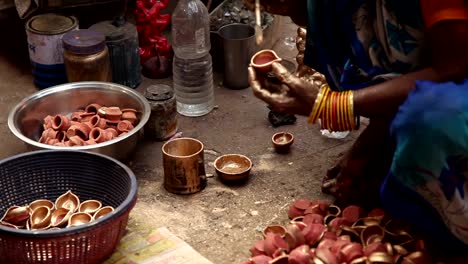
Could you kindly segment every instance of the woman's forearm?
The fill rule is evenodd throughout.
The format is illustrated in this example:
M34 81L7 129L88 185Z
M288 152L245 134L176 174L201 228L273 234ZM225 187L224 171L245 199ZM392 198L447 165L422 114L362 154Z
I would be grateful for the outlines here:
M442 79L438 73L432 68L426 68L421 70L406 74L391 80L375 85L355 91L353 96L354 98L354 112L358 115L371 118L372 117L391 117L395 114L399 107L404 101L409 93L415 87L415 81L419 80L442 81Z

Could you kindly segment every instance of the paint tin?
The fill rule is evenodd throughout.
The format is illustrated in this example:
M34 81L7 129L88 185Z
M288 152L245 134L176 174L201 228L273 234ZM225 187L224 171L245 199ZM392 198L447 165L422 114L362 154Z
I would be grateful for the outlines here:
M26 24L26 30L29 53L35 85L40 88L45 88L67 82L66 72L64 62L63 53L62 38L64 34L70 31L78 29L78 22L75 17L52 14L45 14L31 17Z

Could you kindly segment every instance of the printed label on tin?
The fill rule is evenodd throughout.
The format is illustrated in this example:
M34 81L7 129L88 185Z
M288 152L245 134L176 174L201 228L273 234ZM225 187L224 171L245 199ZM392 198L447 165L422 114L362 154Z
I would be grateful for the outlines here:
M28 32L27 37L30 60L36 63L48 65L60 64L64 63L63 53L62 38L63 35L40 35Z

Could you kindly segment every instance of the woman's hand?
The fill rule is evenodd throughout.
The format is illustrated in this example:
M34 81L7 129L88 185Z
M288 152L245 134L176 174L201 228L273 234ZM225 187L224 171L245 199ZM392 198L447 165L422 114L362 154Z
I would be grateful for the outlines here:
M315 102L316 97L319 91L321 84L325 83L325 80L321 74L314 75L315 81L310 82L306 81L291 73L283 66L279 63L273 63L272 68L272 72L277 79L268 77L263 74L257 74L254 68L250 66L248 70L249 72L249 82L255 96L266 102L275 112L295 114L306 116L309 115Z

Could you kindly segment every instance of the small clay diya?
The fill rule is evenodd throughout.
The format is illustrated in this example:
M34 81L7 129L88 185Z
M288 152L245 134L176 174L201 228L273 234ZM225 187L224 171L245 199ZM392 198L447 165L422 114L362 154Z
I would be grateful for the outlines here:
M281 154L289 152L290 148L294 141L294 135L288 132L278 132L273 135L271 140L272 140L273 145L276 152Z
M33 211L30 218L30 229L43 229L47 228L50 224L52 213L51 209L49 207L45 206L40 206Z
M17 226L23 226L29 217L29 212L30 214L29 208L26 206L13 206L9 208L8 208L4 215L0 220L0 221L8 223Z
M80 212L87 213L91 215L92 215L96 212L101 208L102 204L100 201L94 200L86 200L80 204L78 211Z
M95 220L96 220L105 216L113 212L114 210L114 208L110 206L103 206L105 207L101 207L98 211L97 210L93 216Z
M252 67L259 71L263 73L267 73L271 71L271 67L274 62L280 62L282 59L277 55L275 51L271 50L261 50L252 56L251 61L250 63Z
M70 227L82 225L90 222L94 219L93 218L90 214L81 212L76 213L72 214L68 220L68 224L67 227Z
M34 212L36 208L43 206L45 206L49 208L49 209L53 209L54 207L54 203L52 201L44 199L38 199L40 200L36 200L30 203L29 206L30 212Z
M102 107L102 106L96 103L92 103L87 106L86 105L85 112L90 113L92 113L97 114L99 109Z
M51 221L50 226L53 227L62 227L66 225L71 214L72 214L68 209L62 208L60 208L53 211L51 217Z
M264 238L265 238L268 233L271 233L276 234L282 237L284 237L286 232L286 228L280 225L271 225L264 228L262 233Z
M252 163L250 159L244 155L238 154L227 154L219 157L214 161L214 165L216 172L218 176L221 180L230 181L235 181L244 180L248 178L252 167Z
M72 212L72 213L76 211L78 209L80 202L78 196L69 190L65 193L56 199L55 204L55 208L57 209L64 208Z
M69 128L71 124L69 119L67 116L63 115L55 115L52 121L52 128L55 130L61 131L65 131Z

